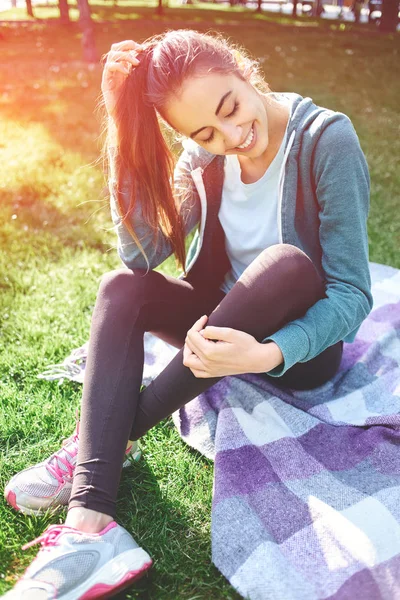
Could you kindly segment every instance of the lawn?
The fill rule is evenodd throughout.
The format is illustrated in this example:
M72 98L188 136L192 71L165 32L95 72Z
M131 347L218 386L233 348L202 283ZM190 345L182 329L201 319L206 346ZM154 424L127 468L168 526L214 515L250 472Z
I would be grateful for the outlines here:
M75 409L79 404L81 388L78 384L41 381L36 376L50 363L61 361L71 349L86 341L99 280L103 273L119 266L107 203L106 182L100 161L101 121L95 109L99 98L101 67L88 68L81 60L80 31L75 23L70 29L40 22L20 23L0 23L0 481L2 489L13 473L46 457L73 430ZM399 37L381 36L368 29L300 19L295 24L280 16L259 17L249 11L187 6L168 10L163 18L153 18L153 9L126 3L115 8L100 2L93 8L96 18L96 44L101 55L113 42L131 38L139 41L168 27L195 27L203 31L212 28L225 32L260 58L268 81L274 90L293 91L312 97L317 103L347 113L353 121L369 163L371 175L370 259L400 268L399 173L400 136L398 60L400 47ZM143 460L123 473L118 504L118 519L155 558L153 571L121 597L164 600L235 599L239 597L211 563L210 524L213 464L183 444L169 419L151 430L142 441ZM50 522L62 521L64 514L51 518L22 517L0 500L0 594L6 592L28 564L38 549L21 552L20 546L39 535ZM48 18L56 13L52 6L35 9L39 17ZM11 12L14 19L23 17L21 10ZM164 268L174 272L172 260Z

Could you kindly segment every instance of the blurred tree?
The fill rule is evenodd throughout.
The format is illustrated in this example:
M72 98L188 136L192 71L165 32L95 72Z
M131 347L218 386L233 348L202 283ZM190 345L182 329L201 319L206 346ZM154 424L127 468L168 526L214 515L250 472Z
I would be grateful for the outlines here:
M156 8L156 14L158 15L162 15L164 11L163 10L163 0L158 0L158 4Z
M353 0L353 3L351 9L354 15L355 23L359 23L360 21L361 12L363 5L363 0Z
M83 57L86 62L91 63L97 63L99 60L95 44L94 29L88 0L77 0L79 11L79 22L82 32Z
M382 13L379 26L380 31L390 33L396 32L398 22L399 0L382 0L382 7L381 11Z
M314 0L314 3L312 8L312 12L313 16L317 17L321 17L321 16L324 11L322 0Z
M293 17L297 17L297 8L298 0L293 0L293 4L292 15Z
M26 0L26 8L28 16L33 17L34 17L32 5L32 1L30 0Z
M63 24L66 25L70 24L69 8L68 1L69 0L59 0L60 21L62 25Z

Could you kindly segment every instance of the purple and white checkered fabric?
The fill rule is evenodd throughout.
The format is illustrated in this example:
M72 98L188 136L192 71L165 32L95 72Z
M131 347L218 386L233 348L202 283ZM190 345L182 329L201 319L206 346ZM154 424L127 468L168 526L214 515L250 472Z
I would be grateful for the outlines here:
M253 600L400 600L400 270L371 263L374 303L373 311L362 326L353 344L345 344L343 360L338 374L328 383L313 391L282 391L257 376L227 377L206 393L191 402L173 416L184 441L215 460L214 489L212 508L212 559L217 567L243 597Z
M353 344L345 344L341 367L334 379L317 389L310 391L282 391L256 375L228 377L175 413L173 418L183 439L215 462L212 514L212 561L243 597L253 600L400 600L400 270L371 263L374 303L373 310L362 326ZM146 357L145 380L152 379L173 356L174 350L146 334Z

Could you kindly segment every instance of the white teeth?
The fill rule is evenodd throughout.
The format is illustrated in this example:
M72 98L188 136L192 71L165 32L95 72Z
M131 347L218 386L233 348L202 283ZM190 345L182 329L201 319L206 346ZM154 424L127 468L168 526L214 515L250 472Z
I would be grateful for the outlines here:
M253 127L252 127L249 134L244 143L238 146L239 149L244 149L248 147L251 143L253 139L254 134L253 129Z

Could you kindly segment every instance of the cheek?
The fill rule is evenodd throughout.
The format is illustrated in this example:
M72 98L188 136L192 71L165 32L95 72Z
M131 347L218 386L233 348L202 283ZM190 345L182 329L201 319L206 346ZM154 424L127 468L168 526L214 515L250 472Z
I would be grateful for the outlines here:
M225 148L222 143L222 142L217 141L213 141L213 142L204 145L200 144L203 148L212 154L219 155L224 155L225 153Z
M261 112L260 115L259 124L258 128L259 136L266 140L268 140L268 121L266 115Z

